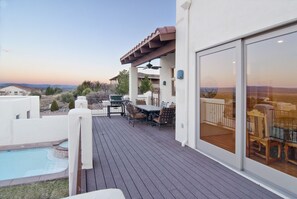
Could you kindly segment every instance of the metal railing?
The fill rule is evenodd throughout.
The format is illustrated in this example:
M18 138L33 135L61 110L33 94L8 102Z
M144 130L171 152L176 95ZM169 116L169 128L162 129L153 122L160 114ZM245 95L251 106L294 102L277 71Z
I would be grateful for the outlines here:
M209 102L202 102L201 111L201 117L204 123L205 122L213 125L220 126L227 128L235 129L235 117L233 113L233 109L231 107L231 110L227 110L229 105L217 103Z
M276 110L272 110L272 115L273 121L272 119L272 124L270 123L271 121L268 121L268 127L270 131L270 136L273 137L284 140L293 142L297 143L297 112L295 111Z

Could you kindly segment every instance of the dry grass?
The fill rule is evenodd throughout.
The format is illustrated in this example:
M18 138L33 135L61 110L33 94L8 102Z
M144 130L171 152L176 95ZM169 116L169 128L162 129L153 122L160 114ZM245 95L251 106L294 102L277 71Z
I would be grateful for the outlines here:
M69 196L68 195L68 179L58 179L60 180L55 180L43 182L34 183L30 184L20 185L13 186L0 188L0 198L3 199L57 199L65 197Z

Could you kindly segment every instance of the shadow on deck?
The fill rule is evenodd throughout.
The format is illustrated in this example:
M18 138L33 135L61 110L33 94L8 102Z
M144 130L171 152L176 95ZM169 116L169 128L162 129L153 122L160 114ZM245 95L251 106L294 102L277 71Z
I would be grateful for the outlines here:
M153 127L142 124L136 124L134 128L128 122L124 117L116 116L111 118L105 117L93 117L93 137L94 169L85 171L85 191L89 192L94 190L110 188L118 188L122 190L126 198L215 198L279 198L278 196L237 174L225 167L190 148L186 147L181 147L179 142L174 140L174 130L170 127L165 127L160 130L156 127Z

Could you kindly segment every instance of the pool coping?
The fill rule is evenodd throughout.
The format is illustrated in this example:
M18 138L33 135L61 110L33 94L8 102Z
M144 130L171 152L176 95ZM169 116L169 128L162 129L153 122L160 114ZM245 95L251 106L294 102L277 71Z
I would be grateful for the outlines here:
M5 187L17 185L26 184L32 183L45 181L59 179L68 178L68 168L63 171L56 173L40 175L27 177L12 179L4 180L0 180L0 187ZM0 146L0 151L7 150L15 150L32 148L49 147L53 147L53 148L58 145L62 142L66 141L67 139L57 141L53 142L34 143L30 144L16 145L4 146Z
M63 142L69 140L67 139L63 139L61 140L48 142L34 143L24 144L12 145L0 146L0 151L10 150L14 150L25 149L32 148L49 147L53 147L58 145Z

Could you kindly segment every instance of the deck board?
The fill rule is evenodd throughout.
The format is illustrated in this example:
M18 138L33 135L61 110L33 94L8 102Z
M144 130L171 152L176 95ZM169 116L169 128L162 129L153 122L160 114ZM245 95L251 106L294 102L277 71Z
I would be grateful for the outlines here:
M181 147L179 142L174 140L174 132L172 128L166 127L159 129L148 125L136 123L133 128L124 117L115 116L110 118L106 117L93 117L93 133L94 169L86 171L86 190L87 192L99 189L112 188L118 188L122 190L126 198L233 198L279 198L278 196L241 176L194 150L187 147Z

